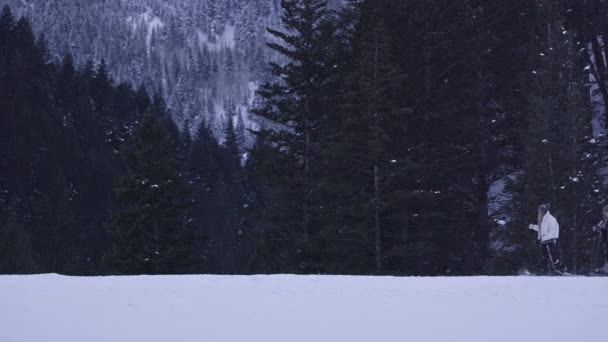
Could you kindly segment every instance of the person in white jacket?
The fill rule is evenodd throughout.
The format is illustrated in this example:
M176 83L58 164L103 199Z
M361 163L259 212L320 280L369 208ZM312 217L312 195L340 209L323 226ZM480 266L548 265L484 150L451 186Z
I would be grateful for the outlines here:
M543 263L547 263L548 270L556 271L556 267L559 263L558 238L559 240L559 225L555 217L550 214L548 205L544 204L538 207L538 225L531 224L529 228L537 232L537 237L541 244L543 255Z

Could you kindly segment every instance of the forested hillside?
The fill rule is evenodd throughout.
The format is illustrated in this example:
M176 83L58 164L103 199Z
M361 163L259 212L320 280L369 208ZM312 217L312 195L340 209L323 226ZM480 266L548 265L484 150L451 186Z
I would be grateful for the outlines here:
M510 2L458 0L350 1L334 7L321 0L254 1L206 1L193 3L175 2L105 1L90 7L53 1L40 5L30 1L12 5L51 38L34 34L28 19L15 17L5 6L0 23L0 273L51 272L80 274L251 273L307 273L429 275L510 274L520 270L545 271L537 236L528 226L538 223L537 208L542 203L560 223L559 258L561 270L584 275L604 264L600 235L591 228L601 220L605 197L606 143L604 133L608 95L608 71L603 44L608 16L608 4L601 0L529 0ZM107 32L93 26L101 17L117 30ZM77 25L74 13L87 14Z
M95 67L91 62L80 68L75 67L72 57L66 54L61 64L52 64L44 38L35 39L27 19L14 19L9 8L5 7L0 18L0 114L0 206L0 273L56 272L78 274L149 272L158 273L235 271L235 262L224 262L225 247L212 242L222 234L222 243L236 248L238 236L226 232L235 226L223 213L239 205L229 194L237 188L233 174L238 174L240 162L233 125L226 128L227 143L220 148L206 126L202 124L193 137L177 129L158 94L150 97L145 88L133 89L130 84L112 82L103 62Z
M89 2L67 0L41 1L2 0L0 6L8 4L17 15L29 18L35 32L44 33L49 45L51 60L60 61L66 53L72 53L76 65L83 66L88 60L97 63L104 59L108 65L108 73L117 82L127 82L136 87L142 85L161 94L179 127L189 129L193 134L201 122L206 121L217 138L223 139L223 127L230 117L244 129L257 127L258 121L249 115L257 84L263 80L266 62L272 57L265 48L265 27L278 25L280 18L279 0L213 0L201 1L179 0L108 0ZM248 140L250 135L243 134Z

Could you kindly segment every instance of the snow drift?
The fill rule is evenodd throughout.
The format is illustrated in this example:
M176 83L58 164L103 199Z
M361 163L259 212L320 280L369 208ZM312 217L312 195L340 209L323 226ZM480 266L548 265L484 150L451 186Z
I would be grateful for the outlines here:
M534 277L421 278L314 276L159 276L82 278L54 275L0 276L0 342L52 341L70 342L163 341L425 341L536 341L605 341L608 312L608 278L556 277L552 278Z

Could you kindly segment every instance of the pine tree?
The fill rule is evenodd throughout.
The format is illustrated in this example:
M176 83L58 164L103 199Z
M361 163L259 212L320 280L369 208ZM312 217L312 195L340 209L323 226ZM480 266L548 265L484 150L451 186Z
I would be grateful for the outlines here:
M249 269L251 273L269 273L302 272L297 252L301 245L301 236L297 230L293 233L293 229L277 229L277 221L290 219L289 212L285 213L286 192L284 186L292 181L287 156L276 149L272 144L267 141L265 133L258 133L255 144L248 152L249 156L245 167L247 178L247 186L245 218L252 230L248 235L248 248L250 255Z
M12 78L8 73L8 65L12 51L11 45L12 41L12 37L11 33L14 23L14 19L11 11L8 6L4 6L0 18L0 110L3 114L0 114L0 171L0 204L4 207L9 201L8 196L10 179L13 179L11 174L6 171L9 170L10 151L10 147L9 133L13 124L14 119L9 111L10 100L14 91L13 85L11 84Z
M14 18L9 6L5 5L2 10L2 12L0 15L0 49L3 51L0 54L0 67L5 68L8 61L8 55L11 51L11 46L12 42L10 38L14 23Z
M185 214L188 204L184 202L188 197L184 180L179 176L175 159L173 143L163 123L163 119L147 113L142 120L133 141L122 151L128 167L127 175L117 190L120 208L113 213L111 228L114 233L113 252L109 259L114 272L123 274L146 273L180 273L188 270L191 238L185 220Z
M226 213L222 211L223 207L218 198L222 172L221 167L220 148L204 121L199 126L193 140L188 162L188 168L193 189L192 224L201 244L197 249L196 255L205 272L220 273L225 272L224 253L223 245L226 231L223 218Z
M72 56L69 54L64 57L63 63L59 72L57 83L56 96L55 94L56 102L56 111L63 114L61 118L62 126L73 126L73 108L69 108L69 104L75 104L74 97L75 99L77 91L75 79L76 74Z
M392 46L385 24L372 8L363 4L361 8L353 48L354 53L352 65L345 80L341 122L335 136L335 142L326 151L329 171L326 186L327 197L332 198L327 220L334 223L331 229L326 231L330 248L338 265L346 258L360 263L358 272L383 272L388 254L386 248L393 245L386 240L396 222L391 219L391 206L404 206L404 188L391 181L407 168L408 161L392 146L397 137L406 135L407 110L401 109L396 101L400 92L400 69L393 63ZM392 246L390 254L396 254ZM351 242L349 247L345 241Z
M285 154L284 158L287 168L284 172L290 176L277 200L282 208L279 216L273 217L275 233L288 237L283 248L285 253L291 254L295 272L319 270L318 249L318 241L313 243L315 222L314 211L317 194L313 190L319 173L318 160L320 151L323 147L321 127L324 119L329 115L324 104L330 103L326 91L330 78L332 65L327 61L331 56L331 39L333 31L329 22L331 14L324 0L283 0L281 4L283 11L282 19L284 32L268 28L267 31L281 43L268 43L269 47L286 58L286 64L271 63L271 72L275 79L262 85L258 93L264 99L263 106L256 111L258 115L277 124L275 129L266 129L262 131L269 143L275 146Z
M598 0L581 1L567 0L561 4L564 11L563 23L565 28L574 31L575 39L579 42L583 60L585 63L584 70L590 74L595 92L601 100L596 104L600 112L603 116L602 121L608 121L608 65L604 58L597 58L597 56L605 56L608 48L604 43L608 36L608 31L605 24L605 19L608 14L608 6L604 1Z
M229 112L225 132L225 140L222 152L223 185L220 195L220 201L223 205L224 209L221 211L225 213L225 239L231 252L234 264L232 272L237 272L242 269L243 257L242 253L243 249L242 239L244 232L243 220L244 190L240 148L241 144L237 135L232 117L233 112Z

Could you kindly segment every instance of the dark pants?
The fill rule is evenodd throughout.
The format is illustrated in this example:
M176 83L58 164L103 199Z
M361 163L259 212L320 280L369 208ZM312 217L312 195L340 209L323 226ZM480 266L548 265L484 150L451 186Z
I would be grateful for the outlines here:
M560 261L558 241L557 239L549 240L541 243L542 251L542 264L546 269L547 272L555 271Z

